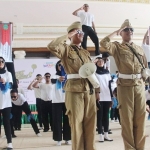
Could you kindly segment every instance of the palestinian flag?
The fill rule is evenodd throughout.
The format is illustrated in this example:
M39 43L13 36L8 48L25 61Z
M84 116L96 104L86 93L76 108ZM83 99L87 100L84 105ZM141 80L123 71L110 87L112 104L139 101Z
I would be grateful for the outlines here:
M7 62L12 62L12 24L10 23L0 23L0 56L2 56L5 60Z

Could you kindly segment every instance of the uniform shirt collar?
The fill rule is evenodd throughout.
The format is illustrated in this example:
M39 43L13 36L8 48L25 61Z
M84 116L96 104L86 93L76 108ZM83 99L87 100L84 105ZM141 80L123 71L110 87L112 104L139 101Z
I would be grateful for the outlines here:
M78 46L74 44L70 44L70 46L75 46L80 50L84 48L81 46L82 45Z
M122 45L130 44L128 42L122 41ZM133 45L134 43L132 41L130 45Z

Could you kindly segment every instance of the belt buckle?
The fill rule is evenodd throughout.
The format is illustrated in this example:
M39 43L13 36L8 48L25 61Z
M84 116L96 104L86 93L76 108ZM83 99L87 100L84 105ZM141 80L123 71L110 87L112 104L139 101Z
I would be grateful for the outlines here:
M132 74L132 79L137 79L138 77L138 75L136 74Z

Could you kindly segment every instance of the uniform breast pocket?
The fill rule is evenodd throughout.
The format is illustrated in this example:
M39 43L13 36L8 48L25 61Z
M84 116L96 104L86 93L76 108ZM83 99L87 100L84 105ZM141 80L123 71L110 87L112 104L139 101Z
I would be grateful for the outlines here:
M123 50L121 50L120 53L120 60L124 62L129 63L132 61L133 61L133 54L131 52Z
M69 53L68 58L69 63L72 63L72 66L75 62L76 63L78 64L80 60L79 61L79 57L76 53L72 54Z

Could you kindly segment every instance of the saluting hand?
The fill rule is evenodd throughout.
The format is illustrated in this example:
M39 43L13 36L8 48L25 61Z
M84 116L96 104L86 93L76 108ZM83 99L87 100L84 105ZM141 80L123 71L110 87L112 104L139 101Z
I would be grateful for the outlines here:
M84 9L84 5L79 9L82 10Z
M72 38L76 33L77 35L77 30L75 30L73 31L68 33L68 37L69 39Z
M128 27L126 26L122 28L121 28L115 32L117 32L117 35L120 35L121 31L122 31L126 28Z

